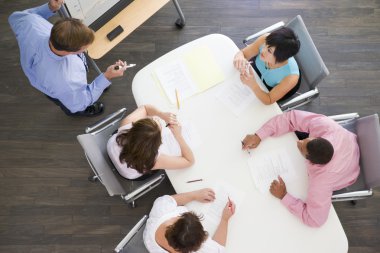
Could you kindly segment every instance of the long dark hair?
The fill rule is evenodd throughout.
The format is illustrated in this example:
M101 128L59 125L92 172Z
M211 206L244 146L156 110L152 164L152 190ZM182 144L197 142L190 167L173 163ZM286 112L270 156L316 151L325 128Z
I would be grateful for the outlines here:
M161 139L161 131L159 126L157 122L150 118L144 118L132 123L132 128L124 131L116 137L116 141L119 146L123 148L120 154L119 159L121 163L126 163L128 167L135 169L142 174L148 173L154 167L159 148L162 142Z

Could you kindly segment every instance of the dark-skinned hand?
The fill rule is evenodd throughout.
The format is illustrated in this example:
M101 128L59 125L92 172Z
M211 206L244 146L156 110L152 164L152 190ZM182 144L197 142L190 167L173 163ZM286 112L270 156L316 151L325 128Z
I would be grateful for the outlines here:
M287 193L286 186L283 180L280 176L278 176L278 180L279 181L275 180L271 183L270 190L271 194L277 198L282 199Z

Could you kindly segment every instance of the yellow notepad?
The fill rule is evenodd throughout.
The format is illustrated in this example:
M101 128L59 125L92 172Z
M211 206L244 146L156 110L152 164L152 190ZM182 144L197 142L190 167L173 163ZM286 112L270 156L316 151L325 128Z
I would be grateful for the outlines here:
M190 75L199 88L199 92L203 92L203 91L208 89L225 80L225 78L223 73L215 59L210 50L207 46L200 46L194 48L188 52L185 53L182 57L183 60L190 73Z
M219 65L216 61L210 50L207 46L199 46L189 50L175 60L163 64L154 70L152 77L156 83L160 86L161 90L167 97L171 103L175 103L174 91L177 89L181 100L185 99L194 95L202 92L216 85L225 79L224 75Z

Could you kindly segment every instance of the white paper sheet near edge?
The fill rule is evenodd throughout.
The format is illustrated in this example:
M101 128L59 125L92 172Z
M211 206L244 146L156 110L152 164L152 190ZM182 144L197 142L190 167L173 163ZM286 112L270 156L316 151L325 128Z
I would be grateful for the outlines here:
M254 101L256 97L255 96L250 89L250 88L245 85L241 83L232 83L227 85L226 85L216 96L228 109L235 114L235 116L240 116L241 113Z
M220 222L225 205L228 201L228 197L235 203L236 207L234 216L239 212L239 208L241 205L245 197L245 192L240 190L233 186L225 182L219 181L219 182L212 183L212 185L208 188L212 188L214 190L216 199L213 202L204 204L202 205L202 209L200 213L203 214L203 219L202 223L206 231L208 231L211 236L214 234Z
M157 78L169 100L172 104L176 103L176 95L175 90L177 89L180 101L181 101L195 94L198 90L196 85L193 81L184 63L180 60L176 60L159 67L155 69L155 73Z
M185 120L181 122L182 128L182 135L184 139L191 149L193 150L200 146L202 142L199 134L193 123L189 121ZM165 128L162 132L162 153L169 155L178 156L182 155L181 154L181 150L179 145L174 136L169 128Z
M294 180L295 176L294 165L289 156L287 150L281 149L283 150L277 150L269 151L272 153L265 155L258 155L252 156L248 159L248 163L251 175L255 185L258 190L262 193L269 193L270 184L271 184L273 180L277 180L279 175L282 177L285 182L289 182Z

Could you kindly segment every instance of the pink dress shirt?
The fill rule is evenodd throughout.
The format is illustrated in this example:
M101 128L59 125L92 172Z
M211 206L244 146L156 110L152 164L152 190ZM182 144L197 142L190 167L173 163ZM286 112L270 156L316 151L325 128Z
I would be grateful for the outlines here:
M309 137L322 137L329 141L334 147L334 154L330 162L324 165L313 164L307 160L307 170L309 178L309 185L307 197L305 201L298 199L287 193L281 201L288 209L292 213L302 219L303 223L312 227L318 227L324 224L328 217L331 201L333 191L338 190L353 184L356 180L360 172L359 161L359 149L355 135L342 127L333 120L323 115L307 112L295 110L276 116L263 125L256 133L262 140L270 136L278 136L290 132L299 131L309 133Z

